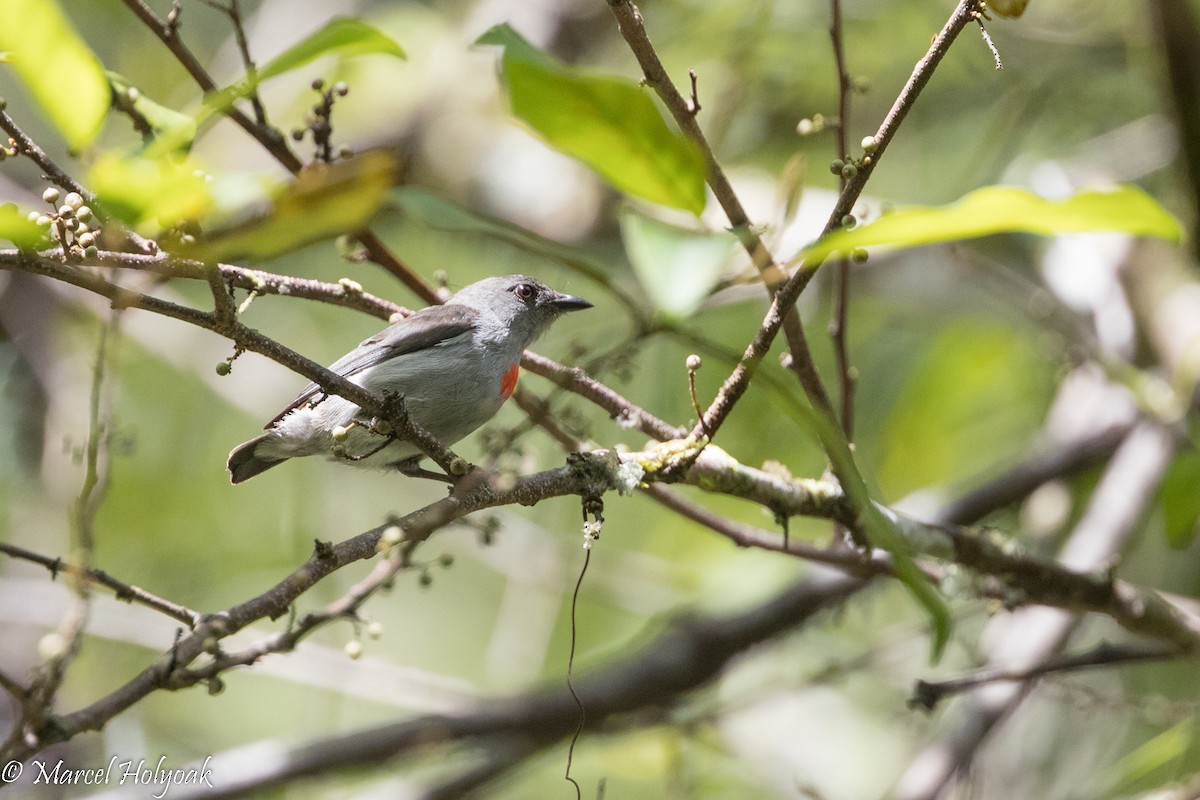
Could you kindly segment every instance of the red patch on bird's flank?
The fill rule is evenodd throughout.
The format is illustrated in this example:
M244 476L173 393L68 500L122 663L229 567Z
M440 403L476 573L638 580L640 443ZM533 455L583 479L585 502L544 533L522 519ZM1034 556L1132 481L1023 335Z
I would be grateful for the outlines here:
M514 363L505 374L502 379L500 390L501 397L505 400L509 399L515 390L518 382L519 374L519 366Z

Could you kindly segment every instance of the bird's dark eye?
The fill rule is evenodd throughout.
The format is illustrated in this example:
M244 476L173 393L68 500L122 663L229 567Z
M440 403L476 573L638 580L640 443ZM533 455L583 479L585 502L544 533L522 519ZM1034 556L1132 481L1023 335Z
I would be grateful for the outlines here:
M534 299L537 295L537 291L535 287L528 283L520 283L515 286L513 290L516 296L523 302L528 302Z

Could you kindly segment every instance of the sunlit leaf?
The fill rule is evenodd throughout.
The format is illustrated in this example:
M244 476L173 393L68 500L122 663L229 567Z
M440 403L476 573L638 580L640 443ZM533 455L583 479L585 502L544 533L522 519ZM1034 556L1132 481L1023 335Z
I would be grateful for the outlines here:
M37 225L27 219L27 215L21 212L15 204L2 204L0 208L0 240L10 241L20 249L25 250L35 249L47 239L47 229Z
M258 73L260 81L291 71L305 65L322 56L335 54L343 56L355 56L372 54L387 55L402 59L407 57L402 47L390 37L367 23L357 19L339 17L331 20L321 29L305 38L259 68Z
M330 165L315 165L302 172L295 181L278 193L267 212L234 227L211 233L185 254L209 262L236 259L269 259L319 240L360 230L386 201L397 177L397 165L391 157L381 152L370 152L348 161Z
M1168 542L1174 548L1183 549L1189 547L1195 538L1200 527L1200 453L1186 452L1178 457L1165 474L1159 493L1160 500Z
M139 155L123 156L108 154L98 159L89 172L88 182L105 212L147 233L186 221L201 219L213 206L210 188L194 162L170 158L151 158Z
M304 66L320 57L328 55L353 56L376 54L405 59L406 54L402 47L393 39L367 23L357 19L339 17L331 20L323 27L257 68L255 81L246 80L211 94L205 101L210 113L225 110L236 100L252 93L261 82Z
M54 0L4 0L0 5L0 48L6 51L7 58L39 106L73 151L89 144L99 131L110 104L110 89L100 62L79 35Z
M1099 231L1112 231L1179 241L1184 233L1181 223L1146 193L1132 186L1124 186L1108 191L1083 191L1063 200L1049 200L1016 187L990 186L971 192L956 203L939 207L910 207L889 212L872 222L853 229L839 229L820 239L800 254L809 262L823 259L834 253L875 246L905 248L1009 232L1019 232L1046 235Z
M122 75L110 71L106 73L111 85L116 107L135 119L135 125L144 136L153 137L158 150L164 153L189 150L196 136L197 127L195 119L191 116L162 105L152 100ZM148 125L149 131L143 130Z
M705 206L705 162L699 150L691 141L671 131L646 90L629 80L595 74L556 63L532 47L508 25L497 26L480 37L476 43L504 46L502 68L513 113L537 131L550 145L588 165L623 192L657 203L699 214Z
M737 246L737 239L731 234L692 231L660 222L628 209L621 216L621 231L626 250L635 272L657 309L674 321L685 319L697 310L713 289Z

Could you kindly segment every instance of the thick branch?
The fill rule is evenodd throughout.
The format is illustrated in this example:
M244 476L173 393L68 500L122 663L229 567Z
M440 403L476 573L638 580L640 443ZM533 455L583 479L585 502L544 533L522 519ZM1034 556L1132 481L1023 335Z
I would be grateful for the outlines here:
M576 690L587 712L589 731L618 722L622 715L637 711L670 708L684 694L708 683L731 659L756 644L807 623L820 611L840 604L864 586L862 580L846 577L798 583L763 605L739 614L722 617L677 618L659 637L634 656L576 681ZM276 760L264 761L256 772L240 770L241 780L236 785L220 785L212 790L180 786L173 789L182 798L236 797L335 769L373 764L436 746L462 743L489 744L495 738L542 748L571 735L579 722L577 703L565 687L556 687L501 701L472 714L430 716L394 723L305 745Z

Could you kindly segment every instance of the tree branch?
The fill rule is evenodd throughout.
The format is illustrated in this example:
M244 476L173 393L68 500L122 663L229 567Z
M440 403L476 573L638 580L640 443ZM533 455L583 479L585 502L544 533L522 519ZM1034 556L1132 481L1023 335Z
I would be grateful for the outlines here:
M655 640L627 660L578 679L575 690L588 712L589 730L602 729L630 712L669 708L685 694L711 681L732 658L758 643L810 622L820 612L843 602L863 587L863 581L847 577L797 583L763 605L726 617L679 617ZM254 773L242 769L238 784L226 787L172 787L180 798L219 798L241 796L333 770L378 763L429 748L461 744L493 745L497 742L524 742L539 750L575 732L579 710L569 690L557 687L524 694L465 715L434 715L393 723L315 742L292 750L285 757L262 762ZM209 765L219 771L219 761Z

